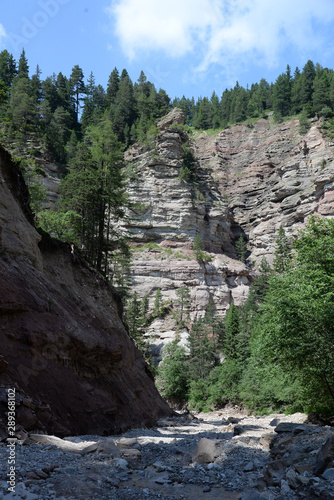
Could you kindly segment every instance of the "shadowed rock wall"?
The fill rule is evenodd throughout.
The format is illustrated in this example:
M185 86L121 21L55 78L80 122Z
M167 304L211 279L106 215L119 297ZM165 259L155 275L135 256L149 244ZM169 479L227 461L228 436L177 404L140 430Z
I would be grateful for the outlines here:
M128 335L120 318L121 308L118 297L110 286L78 256L73 263L69 245L55 242L41 237L31 224L31 213L28 203L28 195L21 175L16 165L10 161L9 155L1 148L0 153L0 390L0 422L3 435L6 427L7 394L5 389L16 388L16 424L28 430L37 430L60 435L75 434L110 434L122 431L129 427L152 425L159 417L173 413L159 395L147 370L145 362L135 345Z

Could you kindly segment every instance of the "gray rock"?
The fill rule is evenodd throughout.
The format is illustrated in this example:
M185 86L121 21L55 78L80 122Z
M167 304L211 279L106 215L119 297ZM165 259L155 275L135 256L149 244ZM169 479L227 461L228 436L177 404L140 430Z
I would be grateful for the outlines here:
M330 468L326 470L325 471L322 475L323 478L330 481L334 481L334 468Z
M295 433L295 434L303 432L307 429L307 426L302 424L287 422L281 422L274 429L276 433L291 432Z
M317 455L315 467L315 470L317 474L321 474L328 466L333 460L334 462L334 436L330 436L326 441L324 445L322 446Z
M251 461L247 463L244 468L243 467L244 472L249 472L254 470L254 463Z
M274 418L270 423L269 425L273 427L275 427L280 423L280 419L276 418Z
M222 453L223 445L221 441L204 438L202 438L199 442L195 451L192 456L192 462L196 462L200 464L204 464L212 462Z

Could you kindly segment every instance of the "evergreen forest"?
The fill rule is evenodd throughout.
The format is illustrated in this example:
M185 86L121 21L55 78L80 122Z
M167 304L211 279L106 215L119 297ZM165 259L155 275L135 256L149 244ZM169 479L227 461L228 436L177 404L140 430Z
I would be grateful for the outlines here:
M138 140L142 146L149 148L157 133L156 121L178 106L186 117L185 131L219 129L238 123L251 123L270 114L277 123L298 115L301 133L307 133L310 117L323 117L323 131L331 137L334 133L334 71L308 60L302 69L288 67L272 84L263 79L244 89L238 82L219 96L214 92L210 97L193 98L184 96L171 99L164 90L155 88L142 71L134 84L126 70L112 69L105 88L96 82L93 73L87 75L75 64L70 75L54 74L43 79L39 66L31 73L24 49L18 61L6 49L0 53L0 142L20 164L30 190L31 202L39 231L75 244L96 270L111 279L122 295L126 306L125 318L130 332L145 356L149 356L143 335L152 320L171 312L171 304L163 303L158 289L153 310L149 312L147 296L140 300L130 289L127 273L131 257L128 245L117 224L125 215L129 202L126 190L127 173L123 152ZM186 286L179 289L172 312L180 328L189 327L189 349L183 347L177 339L166 347L163 360L158 368L151 366L161 393L169 400L184 403L197 410L209 410L232 402L255 411L316 411L326 414L334 414L334 220L312 217L294 241L288 241L282 228L277 236L275 261L271 268L264 259L244 306L236 307L233 302L224 320L218 317L213 305L209 303L204 317L189 324L190 293ZM37 179L41 172L34 160L42 155L59 164L63 172L57 211L44 210L46 194ZM208 257L198 239L193 247L197 260L203 261ZM236 250L241 261L246 258L242 240ZM188 157L189 166L194 158Z

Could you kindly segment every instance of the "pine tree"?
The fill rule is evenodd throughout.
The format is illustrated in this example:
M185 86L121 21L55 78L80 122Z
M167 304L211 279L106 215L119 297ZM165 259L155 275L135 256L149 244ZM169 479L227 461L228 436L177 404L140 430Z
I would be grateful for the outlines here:
M148 321L149 305L149 301L148 294L145 294L142 299L141 304L140 313L141 321L143 326L146 326Z
M289 241L282 226L280 226L275 243L275 256L273 264L273 269L278 273L283 273L288 270L290 262L290 258L291 252Z
M291 107L291 79L290 72L279 75L277 79L274 86L273 93L273 105L275 117L279 121L282 117L286 116L290 113Z
M0 54L0 79L8 89L10 88L16 75L17 75L16 64L12 54L10 54L7 50L3 50Z
M119 88L119 73L116 67L115 67L109 77L107 86L106 97L108 105L114 105Z
M310 124L308 118L308 113L306 109L306 107L304 107L299 117L299 133L302 135L306 134L310 127Z
M246 260L247 249L247 245L242 235L237 240L235 248L236 246L237 259L244 263L245 263L247 259Z
M138 300L137 292L134 292L127 302L126 313L126 322L128 326L130 335L137 343L140 348L143 347L143 325L141 319L141 304L139 298Z
M200 260L201 256L201 254L204 250L204 246L202 238L198 235L196 235L193 244L193 251L195 252L195 256L196 260Z
M212 328L208 323L205 318L201 318L193 323L188 339L190 349L189 364L189 378L196 383L197 381L207 379L210 371L217 362L217 356L218 338L213 333Z
M47 101L50 108L51 113L53 113L60 104L59 103L55 74L51 77L47 77L42 83L42 91L44 98L45 101Z
M127 124L130 130L131 126L135 120L136 116L135 111L135 101L133 91L133 84L126 70L124 69L120 77L119 86L111 113L114 131L121 142L125 142L125 128Z
M26 131L29 125L35 123L37 112L37 105L35 100L32 96L31 83L29 79L21 75L21 77L16 79L15 80L12 87L11 92L10 102L9 102L13 126Z
M246 115L248 100L248 96L246 90L242 87L238 86L234 95L232 120L237 123L238 123L246 119L247 113Z
M311 108L313 88L313 84L316 74L314 63L310 60L308 60L303 69L301 76L300 98L302 106L307 106L309 103Z
M157 382L157 386L160 392L165 398L182 401L187 399L189 384L187 369L187 356L184 347L180 345L176 340L164 346L162 353L162 360L158 367Z
M40 77L41 75L41 71L38 65L37 65L35 73L32 75L31 82L31 94L35 101L36 105L37 105L41 102L42 96L42 86Z
M317 70L315 78L313 82L313 92L312 96L313 106L313 111L320 117L321 111L325 106L329 107L331 103L330 100L330 78L327 70L325 70L319 67Z
M298 113L302 110L301 95L301 90L302 82L301 73L298 67L296 67L293 80L292 79L291 96L291 100L292 112L294 113Z
M29 68L28 61L25 54L25 50L23 48L19 59L18 66L17 78L29 78Z
M80 221L76 228L76 235L74 243L83 248L87 256L91 260L98 270L106 275L112 272L109 265L113 264L113 271L119 281L119 285L126 291L128 252L128 248L124 243L124 239L117 229L117 223L124 215L124 208L127 202L123 177L123 157L122 150L112 130L112 124L107 119L98 126L87 128L85 142L78 146L75 157L71 161L70 170L62 184L60 205L62 212L73 211L78 217Z
M191 305L191 300L190 289L186 286L177 289L176 292L177 299L175 301L175 305L177 309L174 314L178 322L179 326L184 326L186 320L189 320L190 309Z
M163 307L161 290L162 289L158 288L155 295L154 300L154 304L153 313L154 317L158 317L161 315L162 311L162 307Z
M237 359L238 355L238 345L239 323L239 312L237 308L232 301L225 317L224 326L224 339L223 346L225 357L233 359Z
M82 70L79 65L75 65L72 70L70 77L71 89L71 95L73 96L75 108L75 112L77 121L78 121L81 103L84 99L83 94L87 93L86 92L84 81L84 75Z

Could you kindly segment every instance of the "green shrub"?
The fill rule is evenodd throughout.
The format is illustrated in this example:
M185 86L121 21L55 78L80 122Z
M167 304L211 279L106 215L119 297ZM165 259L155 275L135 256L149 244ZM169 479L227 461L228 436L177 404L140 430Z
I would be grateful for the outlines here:
M178 341L173 341L165 346L162 351L162 360L158 368L156 381L158 389L163 396L168 399L175 399L181 401L187 400L188 389L187 358L185 348L178 343Z

